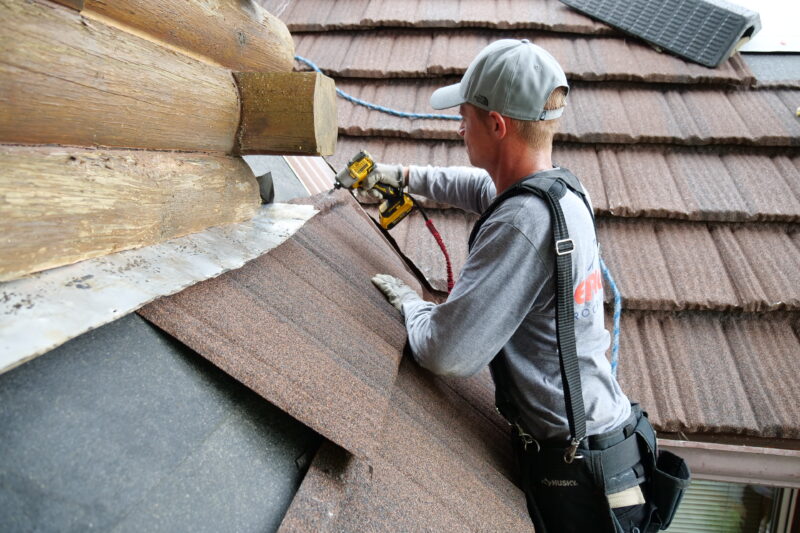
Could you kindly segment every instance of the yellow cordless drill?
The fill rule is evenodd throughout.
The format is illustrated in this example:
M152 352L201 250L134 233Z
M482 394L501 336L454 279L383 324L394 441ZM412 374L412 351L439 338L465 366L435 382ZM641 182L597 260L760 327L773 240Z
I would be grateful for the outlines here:
M384 201L379 205L380 223L383 228L388 230L392 228L411 212L414 202L410 195L406 193L400 188L393 187L384 183L378 182L372 188L380 193ZM345 168L336 175L336 188L343 187L353 190L360 188L364 180L373 169L375 165L374 161L368 152L362 150L351 159Z

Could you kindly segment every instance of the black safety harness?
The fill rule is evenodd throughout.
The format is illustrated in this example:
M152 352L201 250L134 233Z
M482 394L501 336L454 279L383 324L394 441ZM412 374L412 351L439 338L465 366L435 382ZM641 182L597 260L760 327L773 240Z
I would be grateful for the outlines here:
M576 246L569 236L568 230L559 201L570 189L581 198L594 219L589 202L577 177L565 169L553 169L522 180L499 195L474 225L469 240L470 250L482 225L505 200L522 193L533 193L546 201L553 215L553 231L556 267L556 328L560 367L566 406L566 411L571 437L564 454L564 461L570 463L574 460L579 446L586 436L586 422L576 347L573 307L571 255ZM496 388L495 397L497 410L516 428L526 447L536 441L522 428L520 411L508 393L510 381L505 357L501 351L489 365Z
M602 490L614 488L609 483L613 474L640 464L648 474L648 505L652 512L641 531L652 531L668 527L691 478L684 460L668 451L658 450L655 433L647 418L647 414L636 404L632 405L633 422L623 428L621 439L611 446L595 449L592 437L586 437L586 420L575 337L571 254L575 249L575 244L569 235L560 202L569 190L582 199L594 221L592 210L584 190L577 177L565 169L559 168L537 173L520 181L498 196L476 222L470 235L469 244L471 248L483 224L504 201L519 194L532 193L544 199L551 211L555 254L556 292L556 332L560 366L570 438L562 454L559 449L564 441L540 443L523 428L521 414L509 392L511 381L505 355L502 348L489 365L495 385L495 399L497 410L516 430L525 452L534 443L536 453L544 459L560 455L568 466L576 459L581 459L590 464L599 475L598 481Z

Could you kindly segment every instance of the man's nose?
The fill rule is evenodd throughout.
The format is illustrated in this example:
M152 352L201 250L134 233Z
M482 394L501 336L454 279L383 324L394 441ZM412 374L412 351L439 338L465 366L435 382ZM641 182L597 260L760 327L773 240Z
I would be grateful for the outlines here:
M459 136L464 137L465 133L465 126L463 121L461 121L459 125L458 132Z

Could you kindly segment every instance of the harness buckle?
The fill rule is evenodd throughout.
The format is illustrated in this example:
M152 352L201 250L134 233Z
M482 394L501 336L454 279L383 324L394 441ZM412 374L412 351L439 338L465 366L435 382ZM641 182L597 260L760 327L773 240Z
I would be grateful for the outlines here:
M577 439L573 438L569 446L565 451L563 459L566 464L571 464L574 459L583 459L584 455L578 455L577 450L580 443Z
M575 247L574 242L571 238L556 240L555 247L556 254L560 256L564 255L568 255L573 252Z

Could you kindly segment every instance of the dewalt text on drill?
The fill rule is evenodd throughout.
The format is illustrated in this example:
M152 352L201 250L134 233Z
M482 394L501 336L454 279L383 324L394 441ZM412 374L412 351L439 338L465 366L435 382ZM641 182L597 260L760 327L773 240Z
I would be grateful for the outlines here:
M380 225L385 229L391 229L411 212L415 204L412 198L400 188L393 187L387 184L378 182L371 189L380 192L383 202L379 205ZM351 159L344 170L338 173L336 177L337 185L353 190L361 188L364 180L375 167L374 161L368 152L362 150Z

